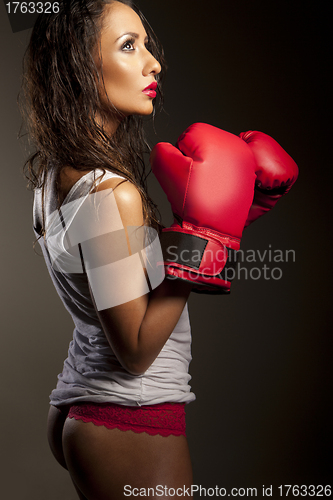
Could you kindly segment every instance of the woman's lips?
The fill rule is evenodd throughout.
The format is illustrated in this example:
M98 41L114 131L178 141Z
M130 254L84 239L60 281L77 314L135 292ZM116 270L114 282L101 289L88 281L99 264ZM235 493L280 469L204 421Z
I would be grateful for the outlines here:
M155 98L156 96L156 91L157 85L158 85L156 81L154 81L148 86L144 89L143 90L142 92L152 98Z

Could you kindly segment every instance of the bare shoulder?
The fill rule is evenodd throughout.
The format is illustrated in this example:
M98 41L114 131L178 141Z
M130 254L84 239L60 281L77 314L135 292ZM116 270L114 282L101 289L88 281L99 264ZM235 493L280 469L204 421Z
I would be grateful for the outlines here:
M112 178L101 182L95 189L97 191L112 189L120 215L125 225L142 225L143 223L142 200L139 192L135 185L128 181L118 178Z

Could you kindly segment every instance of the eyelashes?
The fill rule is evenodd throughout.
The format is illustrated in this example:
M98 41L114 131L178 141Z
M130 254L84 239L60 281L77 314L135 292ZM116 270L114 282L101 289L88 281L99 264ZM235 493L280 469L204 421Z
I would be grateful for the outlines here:
M132 36L131 38L128 38L123 44L121 48L125 51L131 51L135 50L134 48L135 40Z
M130 37L122 44L121 49L121 50L130 52L135 50L135 45L136 39L132 37ZM145 43L145 47L150 53L152 50L151 41L148 39Z

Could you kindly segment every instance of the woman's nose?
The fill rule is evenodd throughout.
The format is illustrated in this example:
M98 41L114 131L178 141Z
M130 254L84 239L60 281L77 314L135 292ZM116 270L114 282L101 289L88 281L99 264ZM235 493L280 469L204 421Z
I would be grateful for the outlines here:
M144 68L144 72L145 76L149 75L150 74L156 75L160 73L161 71L161 65L149 51L147 51L147 60Z

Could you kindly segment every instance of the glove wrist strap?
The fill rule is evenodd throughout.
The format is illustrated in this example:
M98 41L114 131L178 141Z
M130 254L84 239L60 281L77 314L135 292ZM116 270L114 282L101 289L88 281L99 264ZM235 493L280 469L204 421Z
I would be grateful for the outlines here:
M234 269L237 263L237 251L239 248L239 241L230 239L230 237L224 235L210 234L209 230L205 230L200 228L183 228L175 225L170 228L164 229L160 237L161 244L165 265L175 268L179 268L197 273L203 274L207 277L212 276L226 279L229 270Z

